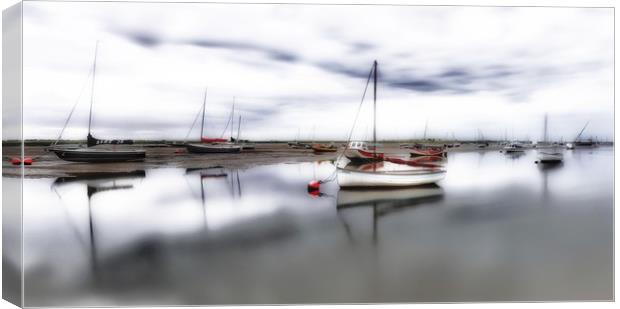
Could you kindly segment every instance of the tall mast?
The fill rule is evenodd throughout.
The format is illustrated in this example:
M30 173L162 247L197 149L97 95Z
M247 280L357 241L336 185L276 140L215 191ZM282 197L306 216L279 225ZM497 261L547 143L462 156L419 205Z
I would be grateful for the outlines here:
M548 127L547 113L546 115L545 113L544 120L544 130L543 141L546 142L547 142L548 136L548 131L547 133Z
M376 60L374 62L374 88L373 109L373 146L374 144L373 150L373 154L375 158L376 156L377 141L376 138L376 109L377 89L377 78L378 64Z
M206 104L207 88L205 88L204 98L203 101L202 117L201 126L200 135L201 141L204 134L204 124L205 120Z
M238 120L238 127L236 141L234 142L238 143L239 141L240 132L241 122L241 115L239 115Z
M88 133L89 136L91 133L92 114L92 110L94 99L94 93L95 81L96 69L97 53L99 41L96 41L95 54L93 64L93 74L91 88L91 96L89 112Z
M235 97L233 97L233 101L231 117L231 141L233 137L234 120L234 113L235 101Z

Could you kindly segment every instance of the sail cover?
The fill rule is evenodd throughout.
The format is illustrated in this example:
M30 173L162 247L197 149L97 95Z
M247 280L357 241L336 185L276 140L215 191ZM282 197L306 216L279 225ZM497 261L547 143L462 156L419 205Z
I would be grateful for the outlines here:
M87 146L90 147L97 145L106 144L132 144L135 142L132 140L106 140L98 139L94 137L90 134L88 134L87 139Z

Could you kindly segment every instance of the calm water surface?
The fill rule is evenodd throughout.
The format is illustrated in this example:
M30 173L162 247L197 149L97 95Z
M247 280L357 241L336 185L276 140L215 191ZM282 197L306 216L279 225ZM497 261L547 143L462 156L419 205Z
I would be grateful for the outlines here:
M305 185L312 179L326 177L335 169L330 162L282 164L242 169L156 169L116 178L64 179L26 179L24 185L24 257L26 306L61 305L106 305L290 303L476 301L589 300L612 299L613 231L613 148L567 151L563 165L547 168L534 164L535 152L530 150L521 156L511 156L494 151L449 154L446 178L437 185L413 189L363 191L339 189L336 183L323 184L321 196L309 196Z

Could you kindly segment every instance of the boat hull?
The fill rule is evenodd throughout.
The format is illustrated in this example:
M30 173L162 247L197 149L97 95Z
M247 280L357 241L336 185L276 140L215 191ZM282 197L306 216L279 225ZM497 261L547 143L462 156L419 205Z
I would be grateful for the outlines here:
M372 152L359 149L348 149L344 152L344 156L352 162L357 164L362 163L367 163L371 162L380 161L384 159L384 153L376 153L376 155Z
M340 187L409 187L435 183L445 178L446 170L406 172L376 172L356 171L343 168L338 168L337 175L337 180Z
M56 154L58 158L68 161L75 162L98 163L132 162L139 161L144 161L146 156L144 150L107 150L97 149L80 148L76 149L50 149Z
M213 145L205 144L187 144L186 149L191 153L237 153L241 151L241 146L235 145L225 145L211 144Z
M544 163L558 163L563 161L563 154L560 152L539 152L538 154L538 158L539 162Z
M446 153L444 149L435 149L431 148L425 149L420 149L412 148L414 149L410 149L410 156L414 157L419 156L442 156Z

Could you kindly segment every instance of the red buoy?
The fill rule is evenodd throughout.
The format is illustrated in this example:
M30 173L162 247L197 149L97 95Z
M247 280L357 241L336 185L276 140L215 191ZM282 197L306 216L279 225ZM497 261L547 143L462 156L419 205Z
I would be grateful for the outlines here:
M23 164L26 165L31 165L33 163L33 159L30 157L25 157L23 161Z
M320 182L315 180L314 181L310 181L308 184L308 191L320 190Z
M18 157L13 157L10 159L10 163L14 165L20 165L21 163L21 159Z

